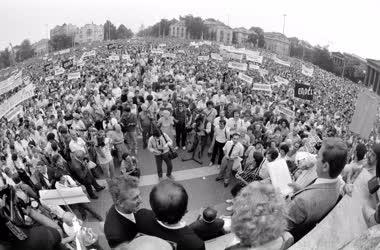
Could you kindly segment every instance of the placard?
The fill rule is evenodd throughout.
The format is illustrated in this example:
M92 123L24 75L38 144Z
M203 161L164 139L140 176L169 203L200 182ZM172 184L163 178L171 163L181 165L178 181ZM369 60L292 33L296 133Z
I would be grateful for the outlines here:
M249 64L249 69L258 70L260 69L260 66L253 64Z
M295 115L294 116L294 111L291 110L291 109L283 107L284 106L280 106L278 109L279 113L283 114L289 118L290 119L294 119Z
M109 55L109 60L112 61L116 61L120 60L120 57L117 55L111 55L110 57Z
M198 60L201 61L208 61L209 60L209 56L198 56Z
M273 56L273 60L277 63L284 66L290 67L290 62L287 62L278 58L276 57L278 56Z
M108 44L107 47L108 50L111 50L116 49L116 44Z
M252 84L253 80L253 78L248 76L249 75L246 75L240 72L238 76L238 78L250 84Z
M246 60L249 61L255 62L261 64L262 64L263 58L263 56L258 55L254 55L248 54L246 56Z
M49 76L45 78L45 81L49 81L54 80L54 76Z
M73 67L73 59L69 59L62 62L62 68L66 69L66 70L72 67Z
M280 84L287 85L289 84L289 80L286 79L279 76L274 76L275 81Z
M161 57L168 58L174 58L172 59L176 58L176 55L172 53L165 53L161 55L163 56Z
M285 195L284 196L289 194L293 192L293 190L288 184L292 183L291 175L290 174L289 169L285 160L283 159L278 159L272 162L266 162L268 171L270 176L271 182L272 185L276 188L280 190L281 194Z
M294 89L294 97L295 97L306 100L313 100L314 91L314 87L309 85L304 84L296 83Z
M256 83L252 85L252 90L262 91L271 92L272 92L271 86L266 84L262 84Z
M81 78L80 77L80 72L76 72L72 73L69 73L68 76L68 80L77 79Z
M211 53L211 58L215 60L222 61L223 60L222 56L216 53Z
M69 47L68 49L66 49L59 51L59 54L62 55L70 52L70 51Z
M247 64L245 63L233 62L229 62L228 65L228 67L234 69L244 71L248 70L247 69Z
M63 74L65 71L65 69L61 68L59 68L55 70L55 74L53 75L57 76Z
M122 57L123 60L131 60L130 55L128 54L123 54Z
M228 58L235 60L240 61L243 59L243 55L242 54L228 53Z

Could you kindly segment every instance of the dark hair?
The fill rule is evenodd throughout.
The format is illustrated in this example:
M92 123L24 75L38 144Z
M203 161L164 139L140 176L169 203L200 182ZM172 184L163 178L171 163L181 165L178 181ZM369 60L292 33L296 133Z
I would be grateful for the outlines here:
M161 135L160 131L158 129L154 129L152 132L152 136L156 137L160 137Z
M253 159L254 159L256 163L256 167L259 167L263 161L264 159L264 157L262 153L255 151L253 154Z
M153 100L153 96L152 95L148 95L146 99L149 101Z
M100 147L104 147L105 145L104 137L98 136L97 139L97 146Z
M188 195L184 187L180 184L176 182L168 180L164 180L155 186L150 193L150 197L149 199L151 207L155 215L158 220L170 224L174 224L179 222L185 214L187 210L188 200Z
M242 189L246 186L243 182L238 182L237 184L232 187L231 191L230 191L232 196L235 197L239 194Z
M276 159L277 159L278 155L278 150L274 148L270 148L267 152L267 155L270 155L272 161Z
M289 146L285 143L284 143L280 145L279 148L279 149L284 151L286 155L289 151Z
M222 124L226 125L226 120L225 119L221 119L220 118L219 123L224 123Z
M213 104L214 106L213 101L210 100L206 102L206 106L212 105L213 107Z
M329 174L330 178L335 178L340 174L344 167L346 163L347 159L347 146L341 139L337 138L330 137L323 140L324 151L322 153L322 163L328 162L329 166ZM380 164L379 160L377 164L378 165ZM380 150L380 146L379 144L379 148ZM380 151L379 149L379 153L380 155Z
M281 132L281 128L277 126L276 128L275 126L274 133L276 133L277 131Z
M129 154L125 152L125 153L122 154L122 159L126 159L129 155Z
M54 152L56 152L58 149L58 144L56 142L52 142L54 143L51 143L51 147Z
M358 161L362 160L367 152L367 149L365 145L361 143L359 143L356 147L356 156Z
M131 113L131 109L130 106L126 106L125 108L124 106L124 111L129 113L130 111Z
M372 149L374 152L376 156L376 176L379 177L380 177L380 144L374 144L372 147Z

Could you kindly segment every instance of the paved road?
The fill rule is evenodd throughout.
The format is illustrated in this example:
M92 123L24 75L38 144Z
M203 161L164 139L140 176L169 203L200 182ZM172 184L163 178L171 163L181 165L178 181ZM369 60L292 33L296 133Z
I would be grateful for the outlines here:
M231 198L230 191L231 185L227 188L224 187L222 182L216 182L215 178L218 171L218 167L208 167L209 159L206 154L202 159L203 163L202 165L192 161L183 162L180 158L189 158L189 153L182 150L178 150L180 157L173 161L173 175L176 180L183 184L187 191L189 196L188 212L184 219L188 224L195 220L202 208L211 206L218 210L219 215L225 214L229 214L225 209L227 205L224 200ZM153 155L147 150L142 150L141 140L139 140L139 149L138 158L141 171L141 175L140 188L143 201L143 207L149 208L149 193L152 188L158 181L154 159ZM112 200L106 188L105 190L99 193L99 199L91 202L90 206L94 209L104 218L108 210L112 204ZM105 249L109 249L101 229L100 223L90 216L85 223L93 228L99 233L101 246ZM163 162L163 171L166 172L166 166ZM104 179L99 181L106 185Z

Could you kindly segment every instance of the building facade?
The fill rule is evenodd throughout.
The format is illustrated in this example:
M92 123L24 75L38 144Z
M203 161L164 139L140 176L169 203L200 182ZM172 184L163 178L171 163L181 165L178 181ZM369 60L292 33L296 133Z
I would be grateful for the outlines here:
M187 29L184 21L182 20L170 25L169 28L169 35L172 37L178 38L185 39L189 38L189 34L187 33Z
M252 34L256 34L256 32L252 31L250 31L244 28L245 27L239 27L241 28L237 28L233 29L233 41L237 44L242 44L246 43L249 38L250 35Z
M80 44L89 43L97 41L103 41L104 39L104 30L103 25L98 25L91 23L93 24L87 24L77 30L74 40L76 44Z
M43 39L39 41L33 44L32 43L32 47L36 55L39 56L43 55L49 52L49 39Z
M208 28L209 36L210 40L218 42L227 45L231 45L232 43L233 33L233 29L219 21L213 20L208 20L210 19L204 21L205 24Z
M367 67L366 74L365 78L364 83L366 86L372 86L373 91L379 95L380 95L380 60L377 60L367 59Z
M77 33L78 27L74 25L70 24L64 24L60 26L58 25L54 27L54 28L50 30L50 38L54 37L55 36L62 35L73 36Z
M265 48L277 54L285 56L289 56L290 54L290 42L288 38L284 35L280 33L274 32L266 32L268 33L264 33L265 44Z

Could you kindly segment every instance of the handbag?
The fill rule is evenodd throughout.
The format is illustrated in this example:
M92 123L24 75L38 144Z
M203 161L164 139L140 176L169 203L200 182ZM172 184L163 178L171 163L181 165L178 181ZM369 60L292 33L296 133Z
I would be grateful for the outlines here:
M380 186L379 180L377 176L375 176L368 181L368 185L369 193L372 194L376 193L378 190Z
M168 155L169 159L173 160L174 159L178 157L178 153L170 146L169 145L169 150ZM161 130L161 133L166 143L168 143L168 142L164 134L164 132L163 134Z

